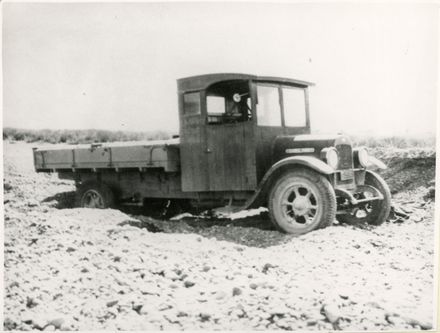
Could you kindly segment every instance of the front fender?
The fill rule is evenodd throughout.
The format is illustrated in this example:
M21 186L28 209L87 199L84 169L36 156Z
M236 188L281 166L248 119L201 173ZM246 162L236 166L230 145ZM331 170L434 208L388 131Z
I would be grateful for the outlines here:
M267 171L257 187L256 191L253 196L246 201L244 209L250 208L257 200L262 192L267 182L274 172L284 166L289 165L300 165L308 167L318 172L323 174L328 175L335 173L335 169L334 169L324 162L315 157L309 156L291 156L283 159L277 162Z
M263 186L273 173L278 169L286 165L303 165L308 167L320 173L327 175L334 173L335 171L334 169L324 162L315 157L309 156L292 156L283 159L277 162L268 170L259 184L259 188Z
M368 170L372 170L383 169L381 170L387 169L387 166L381 161L375 157L371 156L369 156L369 164L367 167Z
M267 174L271 174L278 168L288 164L298 164L306 166L314 170L327 175L331 174L335 172L335 170L327 164L321 160L315 157L311 156L292 156L283 159L275 163L266 173L265 178Z

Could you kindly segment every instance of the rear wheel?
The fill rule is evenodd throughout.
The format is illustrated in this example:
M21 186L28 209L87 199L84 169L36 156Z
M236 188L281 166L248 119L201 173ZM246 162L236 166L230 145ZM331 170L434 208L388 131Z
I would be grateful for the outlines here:
M391 194L388 186L381 176L371 171L366 171L365 180L365 184L375 188L383 195L384 199L382 200L375 200L362 204L355 208L351 214L344 214L338 215L337 219L341 222L351 224L367 222L366 223L374 225L379 225L386 221L390 213L391 205ZM372 194L367 190L359 193L361 199L362 199L374 194Z
M291 234L300 235L309 232L318 228L323 228L332 224L335 218L336 208L336 202L335 193L329 181L322 175L310 169L301 168L294 171L290 171L277 180L270 191L268 200L269 214L272 221L279 230Z
M106 185L102 183L96 182L87 182L79 186L77 191L76 198L76 207L92 208L96 208L103 209L111 207L114 205L114 195L111 189Z

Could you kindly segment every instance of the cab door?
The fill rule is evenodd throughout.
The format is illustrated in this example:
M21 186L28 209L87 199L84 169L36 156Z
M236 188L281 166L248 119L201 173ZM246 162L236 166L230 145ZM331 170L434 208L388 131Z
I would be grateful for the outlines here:
M180 151L182 186L182 190L187 192L224 191L251 191L256 189L256 177L254 132L252 112L243 105L232 101L233 92L237 91L234 85L227 82L222 86L215 86L211 89L191 92L186 92L179 95L180 123L181 132L180 145ZM248 83L240 81L237 89L243 86L247 89ZM234 108L239 111L238 105L242 107L242 112L226 112Z
M227 116L227 110L230 106L234 107L233 101L229 100L223 96L208 96L206 98L207 121L205 134L206 136L206 157L208 172L209 191L250 191L255 189L256 185L255 154L255 146L253 138L253 125L250 111L246 116L243 112L248 112L244 110Z

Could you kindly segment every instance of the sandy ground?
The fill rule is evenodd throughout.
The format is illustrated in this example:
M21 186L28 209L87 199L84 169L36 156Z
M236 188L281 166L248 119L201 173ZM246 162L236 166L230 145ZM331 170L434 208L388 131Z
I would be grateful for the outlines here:
M33 173L31 145L22 143L4 143L5 218L4 329L95 330L202 329L379 330L428 329L433 326L433 294L434 235L433 202L423 198L429 184L404 192L394 190L394 201L411 214L409 219L386 223L379 227L343 225L339 224L298 237L280 234L272 228L265 214L236 220L188 218L182 221L160 221L144 216L129 215L118 210L60 209L74 187L70 181L60 180L54 175Z

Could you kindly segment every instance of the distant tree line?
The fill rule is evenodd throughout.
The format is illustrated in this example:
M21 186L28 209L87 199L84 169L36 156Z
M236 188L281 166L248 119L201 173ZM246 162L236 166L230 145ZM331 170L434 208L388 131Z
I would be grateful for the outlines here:
M34 130L11 128L7 127L3 129L3 140L33 142L61 143L74 144L86 143L103 142L125 141L158 140L167 139L171 137L171 133L164 131L137 132L123 131L117 131L90 129L84 130L56 130L46 129Z
M11 128L8 127L3 129L3 140L34 142L63 143L73 144L101 142L128 141L153 140L159 140L171 138L172 133L165 131L133 132L129 131L115 131L91 129L83 130L52 130L48 129L34 130ZM413 147L428 148L435 148L436 140L435 135L428 135L423 137L399 136L383 136L349 135L353 142L353 146L366 146L372 148L409 148Z
M401 149L410 148L436 148L436 139L434 135L427 135L425 136L351 136L352 141L354 146L364 146L372 148L397 148Z

